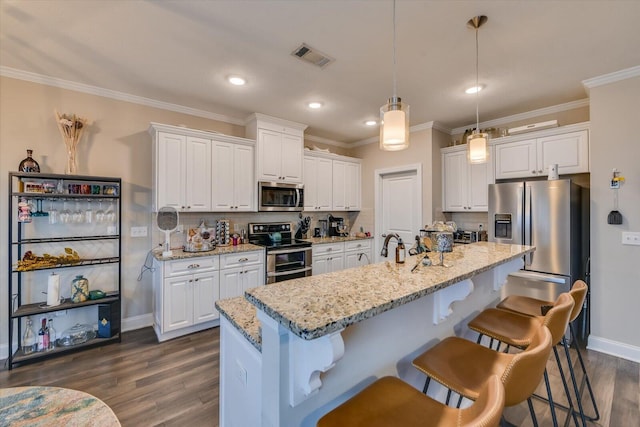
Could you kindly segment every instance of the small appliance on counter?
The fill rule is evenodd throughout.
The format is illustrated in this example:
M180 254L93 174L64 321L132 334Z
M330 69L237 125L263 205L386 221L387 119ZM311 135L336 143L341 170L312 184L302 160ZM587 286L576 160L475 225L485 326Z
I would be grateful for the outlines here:
M458 230L453 233L453 242L457 244L466 244L473 243L481 241L487 241L487 232L484 230L474 231L470 231Z
M329 214L328 219L329 226L328 235L332 237L335 236L343 237L348 235L346 226L343 218L335 217Z

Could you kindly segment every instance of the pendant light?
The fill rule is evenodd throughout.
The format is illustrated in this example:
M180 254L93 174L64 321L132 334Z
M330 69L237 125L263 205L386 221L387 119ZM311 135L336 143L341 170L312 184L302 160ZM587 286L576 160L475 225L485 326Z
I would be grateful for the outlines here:
M488 134L480 132L479 125L479 90L475 91L476 101L476 128L467 139L467 149L469 162L473 164L486 162L488 157ZM479 52L478 45L478 31L481 26L486 23L488 19L485 15L472 17L467 23L468 27L475 29L476 49L476 88L479 88L478 75Z
M393 96L389 99L387 104L383 105L380 109L380 117L381 121L380 134L380 149L387 151L397 151L405 149L409 147L409 105L401 102L401 98L397 96L396 91L396 1L393 0Z

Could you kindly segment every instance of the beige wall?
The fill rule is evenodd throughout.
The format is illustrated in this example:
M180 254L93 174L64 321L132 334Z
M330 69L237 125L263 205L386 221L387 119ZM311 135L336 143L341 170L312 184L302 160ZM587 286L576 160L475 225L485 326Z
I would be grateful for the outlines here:
M591 161L591 299L592 309L590 346L593 339L601 338L636 347L636 354L640 355L640 334L637 329L640 324L640 311L637 306L640 301L640 246L621 245L621 232L626 231L640 231L640 142L638 134L638 124L640 120L640 76L591 89L591 131L590 135ZM613 168L620 170L626 181L619 190L619 210L623 216L623 225L607 225L607 215L613 208L614 191L609 188Z
M25 157L27 148L34 149L34 158L39 162L42 172L64 173L66 158L64 145L54 120L54 108L63 113L74 113L89 119L90 124L79 145L78 154L79 174L120 177L123 181L123 274L123 318L130 318L152 312L151 278L148 272L140 283L136 280L147 253L156 241L152 242L153 228L151 224L151 140L147 131L150 121L171 124L183 124L189 127L211 130L237 136L245 136L243 127L163 110L4 77L0 77L0 240L3 248L0 260L0 296L0 347L7 342L7 258L4 254L8 237L6 203L9 171L16 171L19 163ZM149 237L132 239L128 237L130 226L149 226Z

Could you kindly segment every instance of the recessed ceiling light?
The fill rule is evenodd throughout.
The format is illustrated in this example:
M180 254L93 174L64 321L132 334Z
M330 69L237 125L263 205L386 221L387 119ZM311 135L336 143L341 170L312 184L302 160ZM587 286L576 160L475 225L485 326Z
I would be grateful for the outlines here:
M320 102L309 102L308 105L308 107L314 109L318 109L322 107L324 105Z
M365 125L369 126L373 126L377 125L377 121L373 120L367 120L366 122L365 120Z
M228 81L232 84L237 86L241 86L246 84L246 80L244 78L237 76L229 76L228 79Z
M478 85L480 86L473 86L465 90L465 93L470 94L475 94L475 93L480 91L483 90L484 86L482 85Z

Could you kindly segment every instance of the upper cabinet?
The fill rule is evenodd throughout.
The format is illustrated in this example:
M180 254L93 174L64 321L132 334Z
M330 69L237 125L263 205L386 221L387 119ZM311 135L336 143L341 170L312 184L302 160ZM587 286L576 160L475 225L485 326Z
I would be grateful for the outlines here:
M156 123L151 123L149 130L153 140L153 163L153 210L156 211L162 207L169 206L183 212L242 211L255 211L254 141L215 133Z
M304 211L358 211L361 207L361 166L360 159L319 151L306 150L304 156Z
M300 124L256 113L251 116L247 125L246 132L247 137L256 139L256 159L257 181L296 183L303 183L303 154L304 140L303 133L307 126Z
M334 160L333 165L333 210L358 211L361 207L361 166L359 162Z
M447 212L466 212L479 211L484 212L488 211L488 185L494 182L493 171L493 152L491 150L488 162L480 164L469 164L465 145L442 149L441 153L443 176L443 210Z
M580 124L511 137L506 140L495 143L495 171L496 179L525 178L547 176L549 165L558 164L558 174L569 174L589 172L589 142L587 125Z
M304 158L304 209L306 211L330 211L332 208L332 203L333 161L330 159L305 155Z

